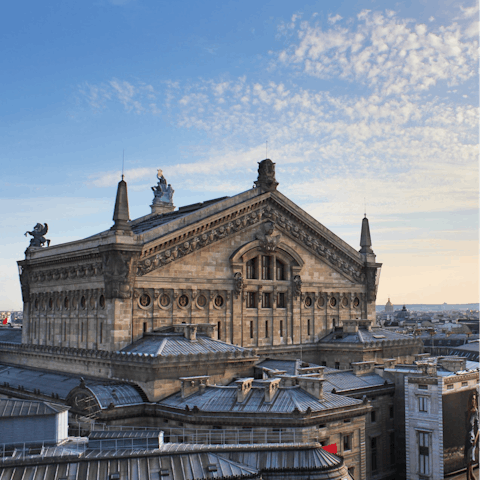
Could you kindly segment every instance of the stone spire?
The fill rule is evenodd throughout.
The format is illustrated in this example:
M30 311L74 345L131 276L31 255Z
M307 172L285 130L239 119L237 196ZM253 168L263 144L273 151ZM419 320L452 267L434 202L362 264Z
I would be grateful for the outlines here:
M275 176L275 164L270 159L266 159L260 162L259 161L258 176L257 181L255 181L256 188L261 188L267 191L275 191L278 185Z
M371 247L372 245L371 239L368 219L367 219L366 214L362 221L361 235L360 242L361 249L360 249L359 253L366 254L372 254L374 253Z
M119 231L117 230L126 231L131 231L131 227L128 222L129 222L129 211L128 200L127 185L124 180L124 176L122 174L122 180L118 184L115 205L113 217L114 223L110 230Z

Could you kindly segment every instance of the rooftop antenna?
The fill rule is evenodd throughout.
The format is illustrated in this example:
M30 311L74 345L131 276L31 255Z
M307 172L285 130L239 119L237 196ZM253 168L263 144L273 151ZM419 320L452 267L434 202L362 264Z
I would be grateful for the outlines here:
M124 151L123 149L123 153L122 166L122 180L124 180Z

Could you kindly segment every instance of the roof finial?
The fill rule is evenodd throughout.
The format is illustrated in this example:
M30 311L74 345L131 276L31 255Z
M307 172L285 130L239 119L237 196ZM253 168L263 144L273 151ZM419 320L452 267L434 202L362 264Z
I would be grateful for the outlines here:
M267 160L268 156L268 140L266 140L266 157L265 157Z
M119 230L126 231L131 231L131 227L129 223L129 209L128 200L127 185L123 178L123 173L122 176L122 180L118 184L116 197L113 218L114 224L110 229L115 231Z
M372 245L370 233L368 220L365 215L362 221L361 234L360 244L361 248L359 252L365 254L370 254L374 253L371 247Z
M364 218L366 218L366 197L364 197Z
M123 152L122 167L122 175L121 177L123 181L124 179L124 150L123 148Z

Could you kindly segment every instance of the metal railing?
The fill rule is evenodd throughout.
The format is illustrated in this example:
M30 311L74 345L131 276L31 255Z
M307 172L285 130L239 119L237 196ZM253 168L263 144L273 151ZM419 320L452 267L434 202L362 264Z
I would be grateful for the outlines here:
M274 429L270 428L216 429L198 429L178 427L165 428L154 427L109 426L92 422L92 430L98 431L123 432L162 431L164 444L224 445L273 444L285 443L292 444L298 444L314 442L318 442L318 431L290 428ZM15 462L24 459L29 459L51 457L63 457L72 456L76 458L83 456L89 457L94 456L126 455L136 452L144 452L157 448L147 439L124 436L120 438L106 438L99 441L91 441L95 447L90 446L87 437L70 437L67 441L55 446L51 442L0 444L0 463Z

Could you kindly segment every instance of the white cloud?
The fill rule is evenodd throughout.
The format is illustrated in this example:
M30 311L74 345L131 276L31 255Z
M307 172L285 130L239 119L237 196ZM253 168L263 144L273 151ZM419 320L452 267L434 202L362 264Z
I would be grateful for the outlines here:
M308 75L324 79L339 78L352 82L360 82L385 95L396 95L411 91L424 91L442 80L453 86L472 77L476 74L478 40L471 38L478 27L472 24L464 25L456 23L430 31L425 24L416 24L411 20L399 18L394 12L381 13L364 10L357 16L358 20L354 28L347 28L329 20L331 26L325 30L319 23L302 22L296 29L297 40L277 54L277 65L296 69Z

